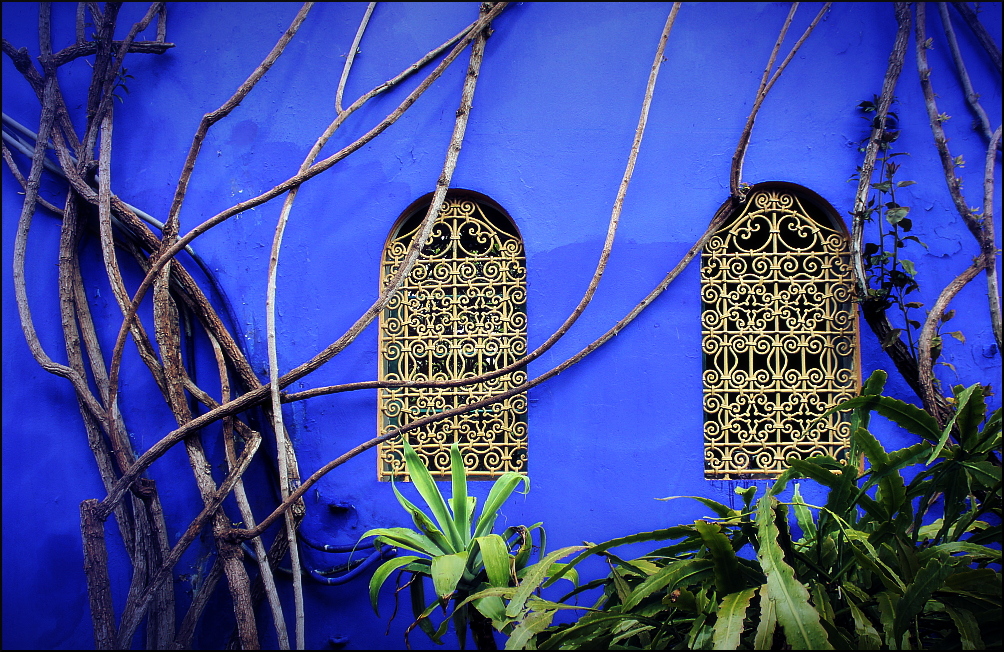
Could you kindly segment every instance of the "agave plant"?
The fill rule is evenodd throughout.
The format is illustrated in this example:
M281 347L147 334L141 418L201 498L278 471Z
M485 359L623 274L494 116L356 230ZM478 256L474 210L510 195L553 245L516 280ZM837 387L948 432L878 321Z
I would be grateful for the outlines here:
M461 648L465 647L468 626L478 649L496 649L491 622L505 619L505 607L499 595L485 595L473 601L467 599L474 592L515 587L529 573L533 582L539 583L542 572L564 570L561 566L552 566L544 550L546 539L542 525L508 527L500 536L493 531L500 509L520 484L529 492L529 478L516 473L506 473L495 481L476 520L476 498L468 495L466 473L460 449L455 443L451 449L452 498L445 499L431 474L405 439L404 446L406 468L415 488L425 502L428 512L422 510L402 495L396 485L392 485L397 499L412 518L418 531L403 527L370 529L361 537L377 536L376 542L411 551L418 554L398 557L385 562L375 572L369 584L371 602L378 615L377 599L384 583L396 570L410 576L404 586L409 588L415 621L408 627L405 636L417 626L438 644L452 619ZM430 618L439 606L445 614L452 603L453 611L437 628ZM430 602L426 597L427 580L431 580L435 596ZM529 563L533 548L538 548L541 561L535 564ZM536 531L538 544L533 544Z
M1001 442L1001 409L986 416L987 387L955 387L955 416L943 427L922 409L882 394L886 372L876 372L863 387L862 395L835 408L854 410L851 454L845 462L828 457L794 460L766 495L755 502L756 487L740 490L745 504L741 512L707 499L697 498L716 515L690 524L631 535L589 547L563 567L568 571L589 555L606 555L613 567L609 576L580 586L557 602L561 605L588 588L603 588L593 608L575 622L552 627L544 616L555 606L511 599L498 626L515 628L523 634L511 649L777 649L993 649L1001 647L1001 469L998 456ZM926 441L888 453L867 428L873 410ZM790 502L778 499L791 480L806 477L830 490L825 506L806 505L797 484ZM680 540L637 559L620 559L610 551L622 545L662 540ZM560 577L560 571L539 584L544 587ZM916 465L926 465L918 474L903 472Z

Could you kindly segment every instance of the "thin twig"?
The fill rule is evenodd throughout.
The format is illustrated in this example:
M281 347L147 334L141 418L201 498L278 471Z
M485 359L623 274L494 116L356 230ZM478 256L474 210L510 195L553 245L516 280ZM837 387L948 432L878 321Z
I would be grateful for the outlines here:
M26 187L27 181L22 174L14 161L11 153L6 144L2 143L2 154L5 162L15 178L19 182L22 187ZM63 215L63 210L47 201L40 196L36 196L36 200L39 205L62 217Z
M988 141L993 137L988 116L979 102L979 95L973 88L958 45L955 32L952 25L946 2L939 2L938 6L943 25L954 63L958 72L967 101L975 114L981 130Z
M757 112L765 96L765 91L769 77L778 53L798 7L799 2L793 2L769 57L768 62L763 72L759 87L754 99L754 103L738 142L732 161L730 180L730 194L734 197L741 197L740 189L743 161Z
M915 29L916 53L919 76L931 128L950 194L957 211L978 242L982 240L981 225L968 206L961 192L961 181L955 174L955 163L948 148L948 140L942 127L943 115L939 113L936 101L936 96L930 80L931 70L928 64L926 50L926 3L918 3L916 9L916 22Z
M864 225L867 209L867 200L879 148L886 129L886 119L893 100L896 84L901 73L907 47L911 22L909 4L905 2L895 2L894 6L897 24L897 32L893 47L890 53L881 91L876 108L876 115L872 122L872 129L865 151L864 160L860 170L852 217L852 234L850 246L853 269L857 280L858 294L861 299L868 297L868 282L863 262Z
M314 3L306 2L297 13L293 21L264 59L226 102L217 109L203 116L185 160L166 223L166 230L173 235L177 234L177 224L180 211L197 158L209 129L217 122L225 117L238 106L275 62L295 35Z
M987 280L987 288L992 327L999 351L1004 351L1004 342L1002 342L1002 315L1000 293L998 281L997 262L998 252L995 246L994 203L994 172L996 165L996 154L1000 145L1002 136L1002 127L999 125L993 134L987 152L984 175L984 197L982 219L982 233L983 255L985 259Z
M733 197L744 198L744 194L741 186L743 162L749 143L754 123L759 110L769 91L802 45L831 6L832 2L825 3L774 73L770 73L799 3L794 2L783 25L764 71L754 103L738 142L732 161L730 172L730 193Z
M218 555L216 560L204 580L195 591L189 608L179 628L173 644L173 649L188 649L191 644L191 640L194 635L198 621L209 602L210 597L223 574L223 561Z
M1002 58L1001 49L996 45L984 26L980 22L975 12L964 2L952 2L953 7L957 10L984 48L990 57L997 70L998 75L1002 75Z
M343 112L342 105L342 100L346 83L363 35L377 2L370 2L360 23L346 59L336 92L335 99L335 111L339 114Z
M938 110L930 77L931 71L927 62L926 15L926 3L919 3L916 8L915 40L918 70L926 107L936 147L950 194L957 211L981 247L981 254L974 264L948 285L940 295L938 301L929 313L921 332L919 358L919 380L922 390L921 397L927 409L943 423L948 416L939 406L941 395L934 387L935 380L930 352L936 326L951 299L975 274L969 275L974 266L980 269L994 265L994 258L985 254L986 247L984 226L968 206L961 192L961 181L954 173L955 163L949 151L945 134L942 125L943 117Z
M933 360L932 356L933 340L937 333L937 328L950 302L966 284L975 278L986 266L986 262L981 255L968 267L944 288L928 313L920 333L918 359L918 372L923 392L921 396L927 410L944 426L948 415L941 407L938 398L942 396L934 387Z
M260 537L256 537L250 541L255 551L260 571L259 576L263 582L275 625L279 649L289 650L289 640L285 622L272 571L264 545ZM230 383L227 372L225 356L216 338L207 330L207 335L211 343L219 371L221 387L221 403L227 403L231 397ZM223 424L224 448L229 470L233 470L237 464L236 446L234 439L234 428L235 420L231 417L226 417ZM243 521L249 528L256 522L241 478L234 484L234 495ZM258 435L242 431L242 435L246 439ZM207 402L208 407L213 408L218 406ZM247 430L245 425L242 430Z

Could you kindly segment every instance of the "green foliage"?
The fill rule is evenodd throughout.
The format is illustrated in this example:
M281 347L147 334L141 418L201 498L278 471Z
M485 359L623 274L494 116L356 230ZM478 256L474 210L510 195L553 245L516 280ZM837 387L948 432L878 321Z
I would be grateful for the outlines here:
M564 566L556 560L584 547L567 548L545 556L545 535L540 523L528 527L518 526L507 528L502 535L492 533L499 510L521 483L529 490L528 477L508 472L496 480L477 519L473 520L477 499L467 496L467 478L461 454L456 443L451 449L451 471L452 499L445 499L428 470L405 439L405 462L414 486L426 505L426 512L411 502L394 486L394 492L399 502L412 518L416 528L378 528L367 531L362 538L377 536L377 542L418 553L388 560L375 571L369 586L371 602L376 612L380 589L395 571L411 576L401 588L409 587L414 620L408 631L418 627L438 644L452 619L463 648L468 625L474 633L480 624L490 636L490 620L515 638L536 631L532 622L517 633L515 625L505 628L508 619L502 597L509 599L511 605L533 605L538 614L547 613L539 599L529 595L530 589ZM453 612L436 627L431 620L438 605L445 613L452 601ZM430 580L435 594L431 601L425 600L426 580ZM540 561L530 565L531 551L538 549ZM469 599L470 594L481 591L478 599ZM573 569L567 577L575 581L577 577ZM532 540L535 531L539 544Z
M1001 446L1001 410L986 416L986 387L955 387L955 414L944 429L924 411L881 394L887 374L878 371L864 384L863 395L838 406L837 410L852 410L852 452L847 463L824 457L793 461L766 495L756 501L754 487L735 490L744 498L741 512L705 498L698 499L718 516L685 525L627 536L586 548L554 574L525 574L520 589L490 590L468 597L471 602L490 595L508 601L503 616L493 619L496 627L514 633L506 649L858 649L979 649L1001 647L1001 471L992 452ZM582 585L555 602L527 600L535 588L549 586L589 556L605 556L612 568L608 577ZM886 451L867 428L873 410L924 440L902 450ZM585 614L570 624L550 625L553 614L587 589L601 589L602 594ZM797 483L790 503L778 500L790 482L803 477L825 486L829 493L825 506L807 505ZM663 541L662 547L636 559L621 559L610 551L628 543ZM554 552L554 561L572 549Z

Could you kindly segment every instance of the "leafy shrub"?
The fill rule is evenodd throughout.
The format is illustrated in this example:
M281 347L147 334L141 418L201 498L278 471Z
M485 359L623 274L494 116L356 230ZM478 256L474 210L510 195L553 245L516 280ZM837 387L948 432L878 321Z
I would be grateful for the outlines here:
M515 591L496 589L469 596L469 602L491 594L508 600L503 619L495 618L496 627L512 633L507 649L767 649L786 646L796 649L980 649L1001 647L1001 470L994 453L1001 441L1001 409L986 418L985 387L955 387L955 414L944 429L926 411L881 394L887 375L876 371L858 396L835 409L852 409L852 451L847 462L827 457L793 460L764 498L755 499L756 487L735 490L745 499L742 511L699 497L718 517L670 528L626 536L587 548L537 586L547 587L590 555L606 556L613 568L609 576L577 587L557 602L520 600L530 593L529 578ZM872 410L926 441L888 453L867 429ZM601 598L576 622L550 627L551 616L574 596L588 589L602 588ZM806 505L796 483L790 503L778 499L791 480L806 477L830 490L824 506ZM648 541L675 541L637 559L623 560L610 551L618 546ZM908 482L903 472L921 463L926 466ZM802 536L793 541L790 507ZM739 554L752 550L755 559Z
M506 617L505 607L498 595L485 593L475 600L467 599L474 592L516 587L522 582L531 589L552 574L561 571L574 581L577 574L553 563L555 554L545 556L546 537L542 525L508 527L501 536L492 532L501 507L521 483L529 490L529 478L516 473L506 473L497 479L489 493L479 518L475 522L476 498L467 495L466 473L459 447L455 443L451 449L452 498L445 499L428 470L405 439L405 463L412 482L429 509L427 514L405 498L394 485L394 491L400 504L409 512L418 531L407 528L380 528L367 531L362 537L377 536L376 542L420 553L390 559L376 570L370 582L370 596L375 612L380 589L393 572L398 570L411 576L404 586L408 587L415 621L409 626L405 636L416 626L438 644L452 619L461 647L465 646L468 625L478 649L495 649L491 621L501 624ZM438 606L445 612L452 600L454 607L452 614L436 628L430 618ZM426 580L430 580L436 597L429 603L425 598ZM540 561L530 565L531 551L538 548ZM555 553L564 556L585 547L578 546ZM522 601L534 606L535 596L524 595ZM532 534L537 531L538 545L534 545ZM520 599L507 592L515 602Z

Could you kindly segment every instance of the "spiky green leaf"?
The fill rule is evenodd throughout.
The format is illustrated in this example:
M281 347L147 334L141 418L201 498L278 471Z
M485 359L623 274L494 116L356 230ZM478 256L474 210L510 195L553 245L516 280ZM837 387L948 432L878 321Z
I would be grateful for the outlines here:
M490 585L494 587L508 587L512 581L511 558L506 547L505 541L498 534L490 534L475 539L481 554L482 560L487 573Z
M765 584L759 588L760 602L760 617L757 624L757 628L754 641L754 649L759 650L767 650L772 649L775 630L777 621L775 603L767 597L767 585Z
M445 500L429 471L409 443L407 438L403 438L404 456L408 472L414 486L428 506L435 518L440 530L444 533L452 544L454 552L466 549L466 547L460 534L457 530Z
M713 561L706 559L691 559L670 562L657 573L649 577L635 588L629 597L624 603L624 609L628 610L653 593L664 589L670 590L676 586L695 581L702 576L713 574Z
M371 603L375 613L379 616L378 607L378 598L380 589L389 576L396 570L422 558L411 556L404 556L391 559L385 562L378 567L371 578L369 584L369 592Z
M525 491L529 491L530 485L529 477L519 474L510 472L504 474L495 481L483 506L481 514L477 522L473 536L478 537L491 533L501 507L511 495L518 485L522 483L525 487Z
M449 555L441 555L433 558L430 572L436 594L442 600L446 600L455 590L463 575L468 558L467 550Z

